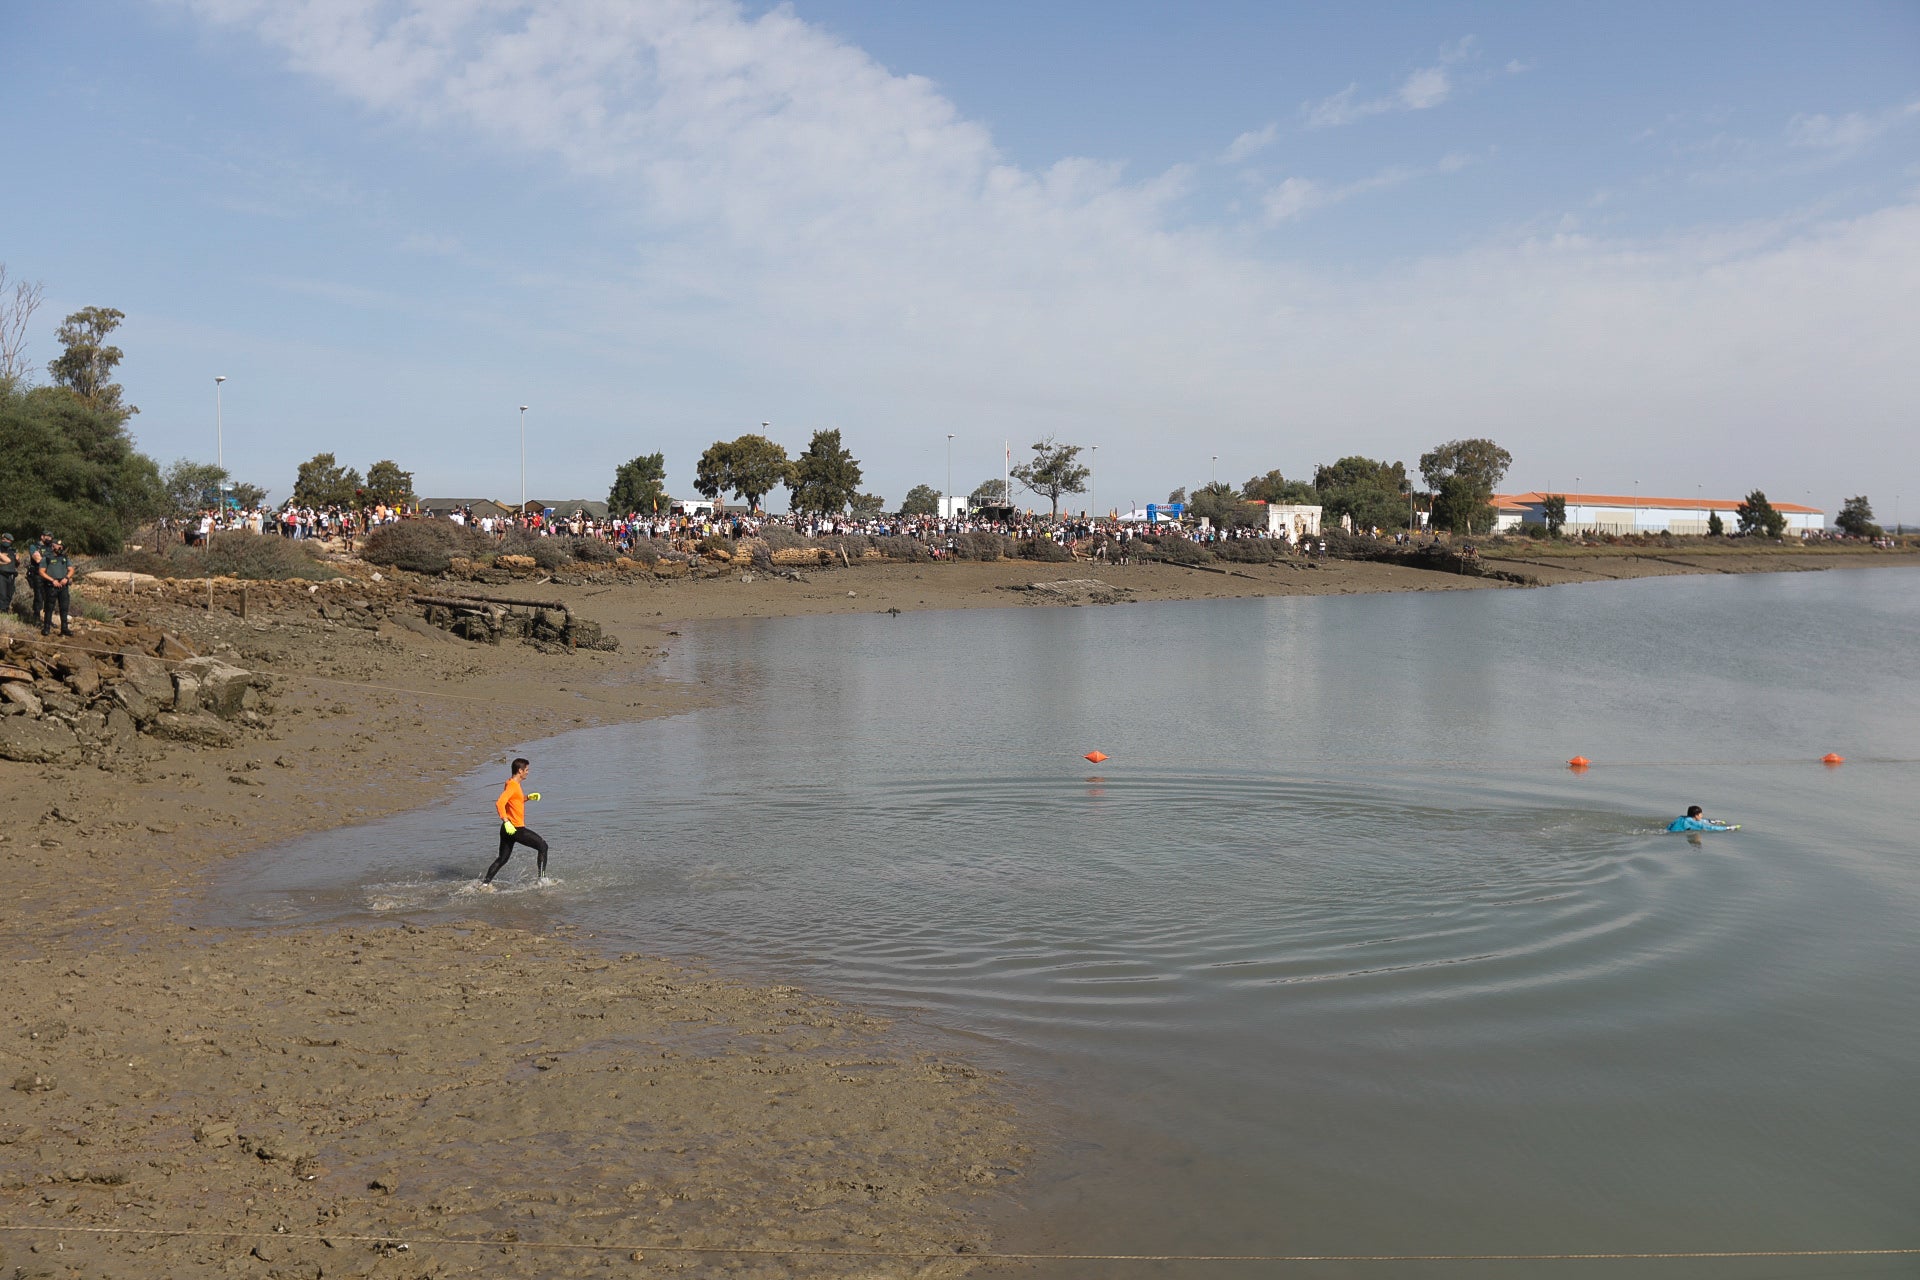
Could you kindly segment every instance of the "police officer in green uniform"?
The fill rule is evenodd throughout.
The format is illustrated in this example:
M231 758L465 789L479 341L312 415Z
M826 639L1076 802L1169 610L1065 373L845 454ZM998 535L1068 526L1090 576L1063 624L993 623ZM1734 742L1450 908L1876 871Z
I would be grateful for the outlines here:
M45 611L42 619L41 632L43 636L50 633L53 615L57 608L60 618L62 636L72 636L69 617L72 571L71 564L62 541L54 540L39 569L42 582L42 598Z
M0 617L11 612L13 595L15 591L20 562L19 554L14 550L14 539L10 533L0 534Z
M30 547L26 566L28 579L32 594L33 621L37 623L42 621L45 613L43 584L40 573L40 568L46 555L50 551L53 540L52 532L43 532L37 542Z

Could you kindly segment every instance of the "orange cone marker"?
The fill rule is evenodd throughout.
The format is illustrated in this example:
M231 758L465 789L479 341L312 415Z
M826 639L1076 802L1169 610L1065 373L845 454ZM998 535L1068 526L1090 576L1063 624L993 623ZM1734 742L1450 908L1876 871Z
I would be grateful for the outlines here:
M1097 750L1085 754L1084 758L1089 761L1096 764L1103 762L1109 758L1105 754Z
M1583 756L1576 755L1568 761L1568 768L1575 771L1579 771L1587 769L1591 763L1589 759Z
M1821 762L1829 766L1836 766L1845 762L1845 758L1837 753L1829 752L1821 758Z

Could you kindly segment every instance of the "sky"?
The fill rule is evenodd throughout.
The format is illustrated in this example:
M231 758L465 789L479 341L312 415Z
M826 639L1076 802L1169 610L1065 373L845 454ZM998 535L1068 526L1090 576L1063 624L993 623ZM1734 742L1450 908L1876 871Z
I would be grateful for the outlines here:
M90 304L123 310L121 374L140 447L160 460L214 460L284 499L298 462L324 450L355 467L396 459L423 496L519 497L522 413L529 496L604 498L617 464L658 450L683 496L706 445L760 428L798 455L816 429L837 429L891 507L915 484L967 493L1046 436L1085 447L1096 510L1164 500L1170 489L1279 471L1294 479L1347 454L1408 463L1443 440L1484 435L1514 455L1504 489L1769 497L1824 507L1864 492L1883 521L1920 513L1920 3L1378 4L748 0L98 0L70 6L0 1L0 110L14 182L0 209L0 264L46 288L30 355L44 365L61 316Z

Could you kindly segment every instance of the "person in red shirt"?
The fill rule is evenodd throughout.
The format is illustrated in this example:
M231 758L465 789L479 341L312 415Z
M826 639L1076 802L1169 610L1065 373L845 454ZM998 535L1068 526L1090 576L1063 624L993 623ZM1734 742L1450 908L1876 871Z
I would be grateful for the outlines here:
M524 758L515 758L511 765L511 775L496 801L496 811L501 821L497 857L485 874L481 888L491 890L494 877L508 861L516 844L533 848L537 854L537 870L540 878L545 878L549 848L544 838L523 825L525 802L540 800L540 792L524 792L522 784L530 771L530 762Z

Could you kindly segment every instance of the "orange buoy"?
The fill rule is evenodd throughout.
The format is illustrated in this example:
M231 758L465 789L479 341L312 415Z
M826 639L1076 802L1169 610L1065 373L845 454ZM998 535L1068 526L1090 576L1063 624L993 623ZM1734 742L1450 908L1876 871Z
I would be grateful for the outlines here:
M1583 756L1576 755L1568 761L1568 767L1573 770L1577 771L1587 769L1591 763L1589 759Z
M1821 758L1821 762L1829 766L1836 766L1845 762L1845 758L1837 753L1829 752Z
M1103 762L1108 758L1105 754L1097 750L1085 754L1084 758L1089 761L1096 764Z

